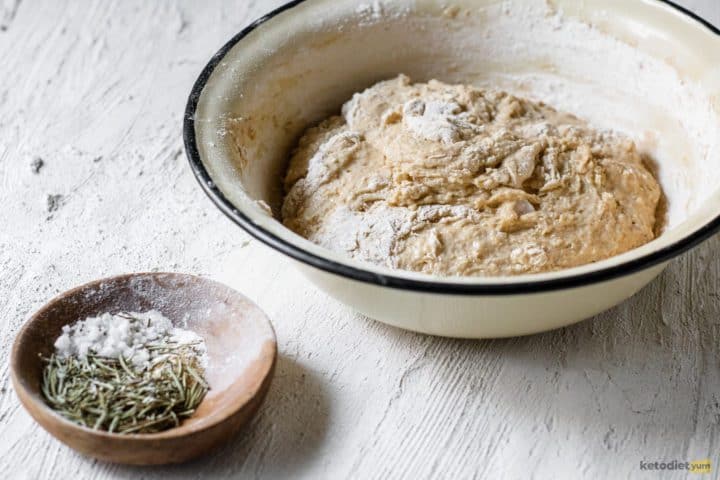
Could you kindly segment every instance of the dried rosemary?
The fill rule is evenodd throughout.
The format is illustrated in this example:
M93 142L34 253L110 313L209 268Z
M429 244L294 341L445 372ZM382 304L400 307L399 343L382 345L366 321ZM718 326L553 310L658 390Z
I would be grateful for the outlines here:
M112 358L89 354L85 357L53 355L45 360L46 364L43 374L42 391L47 402L53 409L70 420L90 428L123 434L157 432L178 426L182 419L191 416L208 391L208 386L203 377L204 372L199 363L194 344L181 344L165 341L146 345L155 355L149 367L138 367L121 356Z

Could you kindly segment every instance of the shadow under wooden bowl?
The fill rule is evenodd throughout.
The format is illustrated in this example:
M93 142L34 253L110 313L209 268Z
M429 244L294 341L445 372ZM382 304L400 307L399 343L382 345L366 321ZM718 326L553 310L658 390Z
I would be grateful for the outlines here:
M241 294L222 284L196 276L172 273L141 273L118 276L93 282L69 291L52 300L27 321L15 340L11 357L11 375L14 388L24 407L43 428L65 444L84 454L104 461L140 465L178 463L197 457L219 445L232 436L250 419L265 397L274 370L277 354L275 335L269 319L257 306ZM84 427L63 418L45 403L40 389L44 364L42 359L53 352L55 339L59 336L64 325L106 312L144 312L152 309L160 311L176 325L194 331L205 339L208 353L206 376L211 388L193 416L176 428L153 434L113 434Z

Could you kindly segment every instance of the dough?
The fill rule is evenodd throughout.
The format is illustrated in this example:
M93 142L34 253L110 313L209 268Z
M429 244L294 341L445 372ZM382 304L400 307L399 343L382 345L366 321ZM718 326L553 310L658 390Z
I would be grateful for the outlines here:
M652 240L661 190L632 141L617 133L594 130L577 117L507 93L433 81L413 85L408 77L400 75L357 94L343 106L342 115L330 118L305 133L292 157L285 180L286 195L282 209L284 224L300 235L327 248L384 266L446 276L505 275L550 271L586 264L620 254Z

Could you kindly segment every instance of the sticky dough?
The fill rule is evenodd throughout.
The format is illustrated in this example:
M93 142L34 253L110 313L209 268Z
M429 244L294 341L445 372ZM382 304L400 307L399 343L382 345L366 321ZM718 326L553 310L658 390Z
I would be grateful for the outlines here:
M596 131L575 116L499 91L485 90L465 85L449 85L436 81L414 84L403 75L356 94L343 108L342 115L330 118L305 133L292 157L285 181L286 195L282 210L284 225L309 240L352 257L389 267L446 276L503 275L550 271L586 264L625 252L653 239L661 189L631 140L611 131Z

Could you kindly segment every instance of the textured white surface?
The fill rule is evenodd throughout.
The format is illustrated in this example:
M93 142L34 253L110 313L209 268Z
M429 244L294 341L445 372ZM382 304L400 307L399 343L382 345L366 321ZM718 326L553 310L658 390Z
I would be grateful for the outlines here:
M359 317L308 285L285 260L249 238L214 208L196 185L182 153L181 130L182 112L189 89L208 58L236 31L283 1L126 1L0 0L0 109L0 335L0 478L243 478L247 477L362 478L656 478L655 473L639 471L639 461L710 459L720 468L720 239L716 237L674 262L657 281L621 306L571 328L532 337L498 341L455 341L406 333ZM20 406L9 384L7 359L13 337L25 319L52 296L71 287L99 277L144 269L196 272L227 282L258 302L275 322L281 355L267 402L247 429L218 453L184 466L143 469L101 464L75 454L40 429ZM681 1L720 25L720 4L715 0ZM45 165L35 174L31 165L40 156Z

